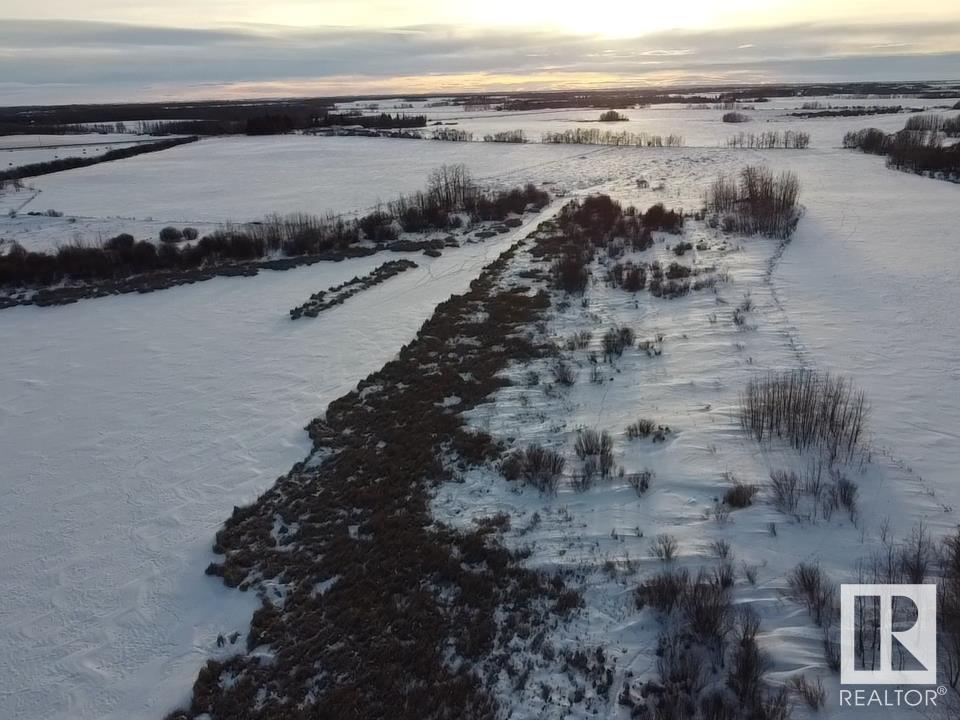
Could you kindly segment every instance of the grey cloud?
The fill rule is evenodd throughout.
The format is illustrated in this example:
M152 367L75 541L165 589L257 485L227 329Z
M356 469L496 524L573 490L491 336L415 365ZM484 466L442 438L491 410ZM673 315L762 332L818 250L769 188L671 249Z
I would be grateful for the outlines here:
M265 25L196 29L130 25L116 23L30 20L4 22L0 27L0 104L14 104L15 98L50 90L50 103L69 94L68 88L126 87L128 93L150 86L212 88L236 84L283 83L344 77L381 78L478 74L521 76L552 71L607 74L626 83L642 81L652 70L711 80L746 77L779 80L875 79L878 70L891 79L941 76L958 68L956 48L960 48L960 22L883 25L806 25L706 32L674 31L621 39L526 30L468 30L446 26L421 26L382 30L330 28L293 28Z

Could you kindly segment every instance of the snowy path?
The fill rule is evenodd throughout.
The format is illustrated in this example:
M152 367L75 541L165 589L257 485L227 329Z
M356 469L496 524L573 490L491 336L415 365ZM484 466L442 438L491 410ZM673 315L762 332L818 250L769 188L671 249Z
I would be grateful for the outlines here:
M440 300L465 289L483 266L526 229L484 243L446 252L438 259L413 256L420 267L362 293L311 322L291 323L287 311L311 294L382 264L379 256L245 278L222 278L165 292L95 300L57 309L20 308L0 313L0 435L3 439L0 518L5 543L0 565L6 589L0 605L0 718L157 718L185 700L200 665L215 648L217 633L245 632L257 600L204 576L213 536L234 505L249 502L309 451L304 425L368 373L382 366L412 336Z

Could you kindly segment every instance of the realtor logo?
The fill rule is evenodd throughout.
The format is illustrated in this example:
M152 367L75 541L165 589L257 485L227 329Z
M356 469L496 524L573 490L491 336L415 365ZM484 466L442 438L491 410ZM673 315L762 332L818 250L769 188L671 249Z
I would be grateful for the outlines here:
M937 640L936 635L936 585L882 584L842 584L840 596L841 609L840 632L841 668L841 684L876 685L880 684L901 685L932 685L936 683ZM858 597L879 604L878 624L880 649L879 662L873 668L856 668L856 645L857 639L856 614ZM916 620L910 627L894 629L894 599L901 608L904 598L912 602L916 609ZM893 660L894 639L907 651L923 669L896 669ZM868 631L872 634L874 628L872 624Z

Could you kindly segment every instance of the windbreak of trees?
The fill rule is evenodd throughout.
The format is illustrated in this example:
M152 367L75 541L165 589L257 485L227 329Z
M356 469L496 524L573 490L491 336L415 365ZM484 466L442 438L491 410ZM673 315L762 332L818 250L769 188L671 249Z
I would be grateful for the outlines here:
M719 175L707 190L706 199L706 211L723 224L725 230L787 239L793 231L799 218L799 180L793 172L785 172L776 177L766 166L746 166L738 176Z
M109 239L99 246L90 246L77 243L62 246L54 253L32 252L15 243L5 255L0 255L0 286L47 286L67 280L79 283L125 279L132 276L161 271L183 271L224 264L259 260L276 251L292 257L345 249L359 240L359 231L355 223L304 215L270 217L264 222L218 230L190 244L163 243L159 245L146 241L136 241L130 234L122 234Z
M818 102L804 103L801 111L788 114L793 117L811 118L842 117L888 114L897 114L904 111L902 106L875 106L867 107L861 106L837 108L826 106Z
M457 142L470 142L474 139L472 132L467 131L454 128L444 127L434 129L431 135L431 139L435 140Z
M740 133L727 141L727 146L735 148L764 149L805 149L809 146L810 136L808 132L788 130L784 131L767 131L759 133Z
M844 147L860 150L867 153L886 156L888 167L923 174L936 175L951 181L960 181L960 143L945 145L942 136L960 136L960 117L943 119L938 116L936 121L925 119L923 115L912 118L914 128L938 128L938 130L912 129L909 120L905 129L889 134L876 128L869 128L846 133L843 142Z
M130 126L119 123L124 126L124 130L117 132L130 132L131 126L136 133L156 136L185 134L209 136L235 134L242 134L246 128L246 121L210 120L185 120L181 121L143 121Z
M522 128L517 130L502 131L484 135L484 142L515 143L519 144L528 142L525 132Z
M165 150L181 145L194 142L198 140L197 136L192 136L135 145L111 150L99 155L80 157L69 157L50 161L19 166L5 171L0 172L0 181L33 177L92 165L100 163L123 159L143 154Z
M672 134L666 136L654 135L643 132L637 133L625 131L621 132L615 132L593 128L576 128L558 132L547 132L542 135L542 143L625 146L648 147L681 147L683 143L683 136Z
M369 129L385 129L402 128L425 127L427 123L426 115L416 115L381 113L377 115L364 115L357 113L345 113L341 114L327 113L316 121L315 126L322 127L357 125Z
M510 214L522 214L531 207L540 210L549 200L549 195L532 185L498 192L484 192L478 188L463 165L442 166L430 174L426 190L403 197L357 220L298 213L268 216L261 222L223 227L194 242L176 243L185 231L172 232L161 244L135 240L130 234L121 234L97 246L87 246L77 243L61 247L54 253L30 252L15 242L6 254L0 255L0 286L25 287L49 286L67 280L80 283L123 279L140 274L164 271L183 271L234 263L256 261L270 256L301 257L331 253L344 254L364 238L380 243L396 240L400 229L410 233L446 229L460 225L464 214L475 220L506 220Z

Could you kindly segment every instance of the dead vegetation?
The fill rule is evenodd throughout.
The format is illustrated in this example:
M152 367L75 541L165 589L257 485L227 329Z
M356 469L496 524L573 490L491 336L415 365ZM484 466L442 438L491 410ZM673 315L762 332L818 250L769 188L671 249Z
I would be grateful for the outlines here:
M737 177L722 175L717 177L706 193L706 212L713 226L721 225L725 231L734 231L746 234L760 234L784 239L791 235L799 218L800 209L798 205L800 186L796 174L786 172L776 176L767 168L760 166L746 166Z
M740 421L742 428L760 442L778 438L785 440L798 451L817 448L831 461L851 460L861 449L868 409L864 394L847 379L824 372L801 369L782 372L771 372L750 381L740 400Z
M499 374L510 360L546 356L551 350L533 343L517 330L535 321L550 303L545 295L500 288L497 281L511 253L505 254L472 283L470 291L440 305L412 343L349 394L331 403L324 417L307 426L321 463L299 463L253 504L236 510L217 535L215 549L222 557L207 570L230 586L261 593L264 602L252 619L247 649L269 649L270 663L250 654L208 662L198 675L189 707L170 716L175 718L230 717L405 718L437 717L496 718L497 706L487 680L500 669L493 659L495 648L532 642L549 615L570 612L581 604L559 576L552 577L523 568L517 554L499 544L496 522L459 532L434 523L428 509L429 487L450 477L442 459L456 448L466 454L465 462L486 462L499 451L488 435L464 432L461 415L443 410L443 398L456 394L465 410L481 402L505 382ZM526 448L521 473L544 486L563 467L550 450ZM272 530L279 517L288 529L280 546ZM285 589L281 597L267 591L268 586Z

